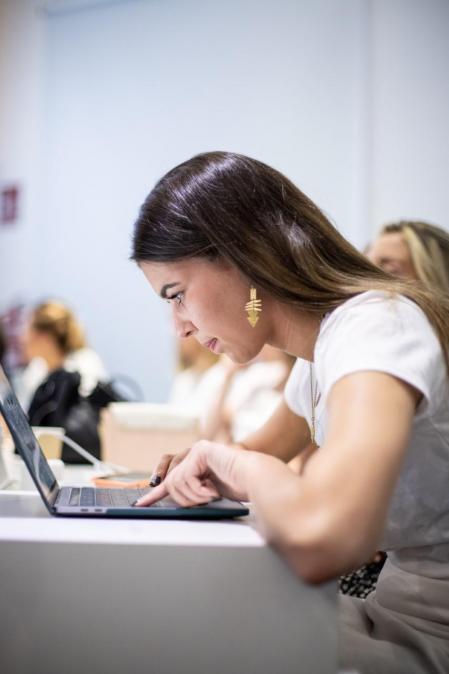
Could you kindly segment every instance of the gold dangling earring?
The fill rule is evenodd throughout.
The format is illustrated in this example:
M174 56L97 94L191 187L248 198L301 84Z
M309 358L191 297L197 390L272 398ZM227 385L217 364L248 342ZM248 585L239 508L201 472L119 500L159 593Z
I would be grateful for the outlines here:
M259 319L259 315L262 311L262 300L257 298L257 290L252 285L250 288L250 300L245 305L245 309L247 313L247 318L250 325L254 328Z

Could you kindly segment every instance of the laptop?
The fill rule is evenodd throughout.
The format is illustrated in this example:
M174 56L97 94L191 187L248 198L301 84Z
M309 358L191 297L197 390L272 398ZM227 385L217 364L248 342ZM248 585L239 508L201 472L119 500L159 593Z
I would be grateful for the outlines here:
M57 516L126 518L191 519L215 519L239 517L249 514L248 508L239 502L223 498L188 508L179 506L169 496L148 507L134 507L132 504L151 489L101 488L92 487L60 486L44 455L27 419L3 370L0 365L0 411L10 431L16 447L37 488L40 495L50 514Z

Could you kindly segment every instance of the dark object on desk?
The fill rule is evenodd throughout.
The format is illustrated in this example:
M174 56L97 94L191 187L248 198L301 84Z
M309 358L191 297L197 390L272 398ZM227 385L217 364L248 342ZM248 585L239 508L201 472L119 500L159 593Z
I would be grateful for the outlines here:
M58 369L51 373L35 392L28 411L28 417L31 425L40 426L56 426L64 428L67 435L82 447L99 459L101 451L98 427L100 410L111 402L123 401L123 397L118 394L110 383L99 383L88 397L84 397L79 393L80 379L79 373ZM84 459L64 443L61 458L65 463L85 463Z

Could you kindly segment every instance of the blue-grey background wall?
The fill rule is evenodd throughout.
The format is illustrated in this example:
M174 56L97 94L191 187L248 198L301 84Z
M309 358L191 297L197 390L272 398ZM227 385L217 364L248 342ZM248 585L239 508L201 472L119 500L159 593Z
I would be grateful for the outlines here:
M104 358L110 371L127 373L139 382L149 400L165 400L174 366L173 338L166 307L154 296L138 270L128 261L131 231L138 207L156 180L169 168L199 151L225 148L251 155L276 166L300 185L328 214L346 236L359 246L365 245L381 222L399 217L420 217L448 226L449 119L449 4L443 0L313 0L139 0L42 2L2 0L0 10L0 182L20 182L24 194L20 220L13 228L0 228L0 311L17 300L34 301L50 294L64 299L81 315L92 344Z

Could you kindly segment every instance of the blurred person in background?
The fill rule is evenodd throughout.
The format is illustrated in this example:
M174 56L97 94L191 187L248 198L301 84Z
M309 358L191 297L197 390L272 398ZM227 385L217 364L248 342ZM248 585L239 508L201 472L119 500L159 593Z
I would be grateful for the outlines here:
M97 385L105 381L106 371L100 358L87 344L82 327L72 311L60 301L50 300L35 306L27 323L22 339L24 358L28 365L24 371L20 393L30 403L25 405L31 426L55 426L64 428L66 435L97 457L100 456L101 449L98 431L98 406L87 396L97 390ZM65 462L84 462L83 458L64 443L62 453L62 457Z
M200 413L206 404L212 387L214 387L214 377L210 377L211 370L218 361L218 356L200 344L193 337L177 341L177 367L169 397L168 403L182 405Z
M176 376L168 403L178 404L197 413L200 421L201 437L208 440L236 441L260 427L270 416L282 397L283 389L291 369L294 359L272 347L266 346L255 360L245 365L234 364L226 355L219 357L192 337L179 340L178 345L180 370Z
M204 420L202 437L209 440L225 442L237 442L259 428L268 420L282 399L285 385L295 359L272 346L266 345L255 359L246 365L238 365L223 353L218 364L213 369L221 373L221 382L209 400Z
M421 221L408 221L404 220L386 225L380 230L379 234L372 244L368 247L367 256L375 265L397 277L420 280L429 289L449 293L449 233L440 227Z
M63 369L69 372L78 372L80 376L80 393L85 396L92 392L98 382L107 379L106 370L100 357L87 343L82 326L72 311L60 301L48 300L36 306L32 311L22 338L22 345L24 360L27 364L16 384L19 398L24 408L28 408L37 389L47 378L50 373L56 370Z

